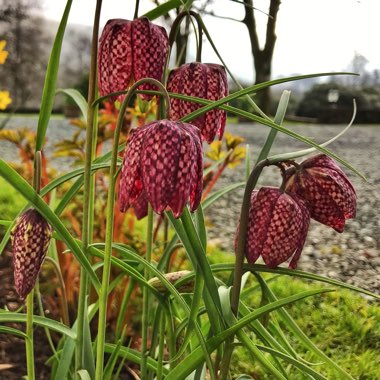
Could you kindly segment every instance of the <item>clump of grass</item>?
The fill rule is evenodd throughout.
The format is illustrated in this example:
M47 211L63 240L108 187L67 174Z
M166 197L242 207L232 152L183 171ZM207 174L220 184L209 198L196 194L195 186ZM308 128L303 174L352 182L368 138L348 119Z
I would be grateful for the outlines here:
M289 313L299 326L318 347L355 378L362 380L379 379L380 345L380 308L378 304L370 301L350 291L337 289L337 291L305 299L300 303L295 303L286 308ZM304 291L316 289L323 285L283 276L279 276L268 284L279 299ZM288 333L287 337L295 351L305 360L312 363L321 363L313 368L322 373L329 379L336 379L337 374L302 346L292 334ZM234 364L237 369L235 373L246 373L261 379L270 379L250 358L240 347L236 352ZM259 290L244 301L253 307L258 307L261 300L261 295ZM291 379L297 380L308 378L295 369L290 369ZM286 332L286 325L281 326Z

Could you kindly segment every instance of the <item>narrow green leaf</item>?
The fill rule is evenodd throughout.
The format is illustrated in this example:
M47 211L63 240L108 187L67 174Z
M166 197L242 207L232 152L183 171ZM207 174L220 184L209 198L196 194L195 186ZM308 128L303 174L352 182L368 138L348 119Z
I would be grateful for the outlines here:
M73 358L76 344L75 339L67 338L64 343L59 359L59 363L58 367L54 376L54 380L59 380L66 379L70 370L71 365ZM96 303L89 306L88 309L88 314L87 319L90 323L98 310L98 305L99 307L98 300ZM109 292L113 291L115 287L119 280L118 276L110 285ZM77 325L77 321L75 321L73 325L72 329L76 334Z
M364 175L347 162L332 152L309 138L307 138L295 132L281 126L272 121L243 110L231 106L223 105L230 96L221 99L217 101L211 101L199 98L176 94L177 93L168 93L171 97L184 100L191 101L201 104L205 104L205 106L200 108L180 120L187 122L203 114L211 109L218 107L220 109L233 113L233 114L242 116L249 120L255 121L281 132L314 148L331 157L365 180L366 179ZM241 91L248 90L246 89Z
M288 105L290 97L290 91L285 90L282 94L279 103L273 122L278 125L281 125L284 119ZM277 134L277 129L271 129L263 146L259 154L257 159L256 164L261 161L268 157L268 155L275 139Z
M274 378L282 380L287 380L286 372L284 375L279 372L260 350L250 339L243 329L237 330L237 336L244 345L247 348L251 355L253 360L258 361L266 370L266 372L270 373Z
M273 274L284 274L289 276L293 276L306 279L325 283L347 289L373 297L380 300L380 295L358 287L336 280L326 277L314 274L315 273L304 272L299 270L283 268L284 267L278 267L274 269L269 268L264 265L260 264L244 264L244 271L275 273ZM216 272L221 271L230 271L234 270L234 264L214 264L211 266L212 270Z
M168 13L172 9L180 7L183 3L183 0L169 0L151 10L143 15L144 16L148 18L149 20L153 20Z
M105 347L105 352L110 354L114 353L113 352L116 348L118 349L118 356L126 359L134 363L139 364L141 363L141 354L140 352L130 348L122 346L123 347L118 348L117 345L113 344L107 344L106 342ZM147 359L147 364L148 370L150 370L156 373L157 371L157 362L149 356ZM168 369L164 367L163 369L163 373L165 376L168 372Z
M69 372L72 361L74 355L76 343L74 339L68 338L67 338L64 343L63 348L59 357L59 362L54 378L54 380L59 380L66 379ZM76 332L76 326L77 326L76 322L75 322L72 329Z
M218 292L215 280L210 267L206 254L199 237L197 233L188 209L186 206L181 216L181 220L183 224L184 230L187 236L191 243L198 268L200 269L203 274L204 279L206 287L207 288L215 306L221 317L221 306Z
M77 243L60 219L26 181L13 169L2 160L0 158L0 175L22 195L27 200L41 213L52 226L61 239L65 242L76 258L84 268L88 274L96 290L100 290L100 283L88 260Z
M85 313L84 318L84 331L83 354L83 364L84 368L88 373L90 377L90 379L94 379L95 377L95 362L93 349L91 337L90 324L87 313Z
M112 378L112 374L114 370L119 354L119 352L122 346L122 342L121 339L119 339L111 355L110 356L104 369L103 376L103 380L111 380Z
M242 328L237 331L237 335L239 338L248 349L252 356L253 360L258 361L266 370L269 373L277 379L286 380L286 376L285 378L262 353L256 346L249 338L246 334ZM231 308L230 295L231 287L221 286L219 290L223 313L225 319L229 325L233 325L238 322L233 314Z
M28 336L23 332L17 329L9 327L4 326L0 326L0 333L12 334L13 335L20 337L24 339L28 339Z
M291 152L283 154L274 155L269 158L269 160L277 160L279 157L282 160L294 159L300 157L313 153L318 149L315 148L308 148L310 149L306 149L299 151ZM337 135L325 142L320 144L321 148L327 146L336 140L349 130L348 129L352 126L356 116L357 109L355 99L353 102L353 114L351 119L348 125L340 132Z
M51 53L46 72L45 80L41 104L37 129L35 152L42 150L44 140L53 107L56 86L58 75L59 64L62 44L68 18L73 0L67 0L66 6L60 23L58 29L54 42Z
M75 340L76 336L74 331L63 324L54 320L39 316L33 316L33 323L39 326L46 327L50 329L65 335ZM0 310L0 323L7 322L21 322L26 323L26 314L11 312Z
M245 186L245 182L240 182L231 185L227 185L227 186L221 189L216 191L210 195L202 202L202 206L204 210L206 209L212 204L226 194L231 192L236 189L241 188Z
M258 348L263 351L269 353L282 359L290 364L291 364L298 368L302 373L306 373L313 377L314 379L321 380L327 380L326 378L302 362L292 357L272 348L260 345L257 345L257 349Z
M207 234L204 217L202 205L199 205L198 209L195 212L195 223L197 230L198 235L204 250L206 251L207 243Z
M279 308L277 311L282 321L288 329L294 333L299 340L306 348L312 352L322 360L329 366L333 369L338 373L340 379L346 379L353 380L353 378L315 345L300 328L287 311L283 308ZM262 281L260 281L265 290L268 297L271 302L275 302L278 300L276 296L269 287L264 280L260 275L256 273L256 277Z
M73 100L77 105L80 109L85 122L87 122L87 115L88 107L86 99L83 96L78 90L74 89L58 89L57 88L56 93L62 93L68 96L73 99Z
M94 378L95 377L91 378L91 377L87 370L83 369L80 370L76 373L80 376L81 380L90 380Z
M316 290L304 292L270 303L257 309L245 317L242 318L235 324L226 329L217 335L207 340L206 344L209 352L212 352L230 336L234 334L240 329L254 320L265 314L275 310L281 307L297 301L307 297L313 296L320 293L331 291L331 289L323 289L321 290ZM203 361L203 351L196 347L187 357L186 360L180 363L170 371L165 380L174 380L183 379L193 371Z
M190 314L190 310L186 302L179 292L155 266L148 262L142 257L138 254L125 247L123 244L113 244L114 249L127 255L139 262L144 266L148 267L150 272L155 276L159 278L163 285L166 287L173 297L182 308L185 312L188 317ZM211 363L211 360L208 354L205 344L204 337L198 323L195 320L194 327L198 337L205 360L209 363ZM144 286L148 286L150 291L154 294L159 301L162 296L156 291L157 290L147 283L145 279L142 280L137 277L133 277L138 281ZM111 259L114 265L115 263L120 268L124 268L127 266L122 261L113 256ZM93 253L93 250L97 247L104 247L104 243L97 243L90 246L90 253ZM162 301L161 306L166 305ZM97 254L101 254L98 250Z
M80 168L73 170L62 175L56 178L47 184L41 191L41 195L43 196L45 195L62 184L70 180L83 174L84 172L84 168ZM109 162L103 162L99 163L93 163L91 167L91 171L96 171L100 169L109 168Z

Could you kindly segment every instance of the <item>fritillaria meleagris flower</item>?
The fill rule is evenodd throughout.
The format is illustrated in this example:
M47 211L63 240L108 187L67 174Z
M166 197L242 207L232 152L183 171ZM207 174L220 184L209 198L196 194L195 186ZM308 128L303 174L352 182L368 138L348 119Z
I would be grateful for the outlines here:
M289 267L295 268L304 245L310 221L310 217L309 212L303 200L296 195L284 192L277 188L267 187L262 187L261 189L252 192L250 203L248 228L246 242L245 253L248 263L255 263L260 255L268 267L273 268L284 262L292 257Z
M143 78L153 78L161 81L169 49L168 37L164 28L152 23L146 18L142 17L132 21L120 19L113 19L108 21L101 35L100 40L98 58L98 82L100 95L104 96L110 93L120 91L126 90L130 84ZM151 84L146 84L140 85L139 89L144 90L155 90L156 88ZM152 97L148 95L142 95L143 98L148 100ZM119 100L123 99L122 95Z
M333 228L338 232L342 232L344 228L346 219L355 217L356 211L356 193L354 188L348 178L335 162L333 159L323 154L321 154L307 159L297 168L288 169L287 174L286 190L297 194L305 200L310 212L311 217L317 221Z
M52 228L45 219L41 216L37 210L33 209L29 209L19 216L11 233L11 240L13 251L13 256L14 276L16 291L23 300L34 286L40 270L43 261L47 252L52 234Z
M207 64L196 62L185 64L178 68L171 71L168 79L167 88L169 92L175 93L212 100L217 100L228 95L228 88L226 72L223 66L215 64ZM223 135L226 123L226 112L218 109L214 109L190 122L200 128L203 139L211 144L217 134L220 140ZM174 120L178 120L201 107L198 103L171 98L171 108L170 117Z
M137 217L142 217L146 215L147 202L149 202L156 213L161 214L168 209L172 210L175 217L179 217L185 205L189 200L191 212L199 206L202 190L202 176L203 162L201 138L199 129L190 124L167 120L156 121L134 130L130 134L124 155L119 186L119 208L123 213L130 207L134 207Z

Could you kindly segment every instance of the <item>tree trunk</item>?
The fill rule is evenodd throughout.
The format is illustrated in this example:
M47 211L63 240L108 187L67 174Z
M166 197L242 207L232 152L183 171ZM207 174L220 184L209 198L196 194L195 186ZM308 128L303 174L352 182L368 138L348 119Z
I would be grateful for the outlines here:
M258 38L256 27L257 27L253 8L253 0L245 0L245 15L243 22L246 26L248 30L250 39L252 55L254 60L255 75L255 84L256 84L271 80L271 72L273 55L276 39L275 28L276 26L277 16L281 0L271 0L270 2L269 13L266 32L266 37L264 46L261 50ZM258 92L255 99L257 103L264 112L264 113L268 113L270 109L270 88L268 88Z

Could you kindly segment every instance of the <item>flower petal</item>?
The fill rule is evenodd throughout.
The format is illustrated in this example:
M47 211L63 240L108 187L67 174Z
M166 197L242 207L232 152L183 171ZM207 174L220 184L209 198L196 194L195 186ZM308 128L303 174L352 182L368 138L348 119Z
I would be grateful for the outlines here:
M153 78L159 81L162 81L163 74L165 65L169 50L169 46L168 37L165 29L150 22L145 16L134 20L132 24L133 64L133 71L134 79L137 81L143 78ZM145 84L139 87L140 90L157 90L156 86L149 84ZM150 100L153 96L143 94L142 97L146 100Z
M132 77L132 51L131 28L131 21L120 19L114 19L108 21L101 36L98 56L99 76L99 91L101 96L104 96L111 92L122 91L128 88ZM120 96L121 101L124 96Z
M124 212L139 198L141 193L143 190L143 184L141 176L140 167L141 151L146 133L150 125L130 131L131 132L124 153L119 185L119 199L118 197L120 211Z

